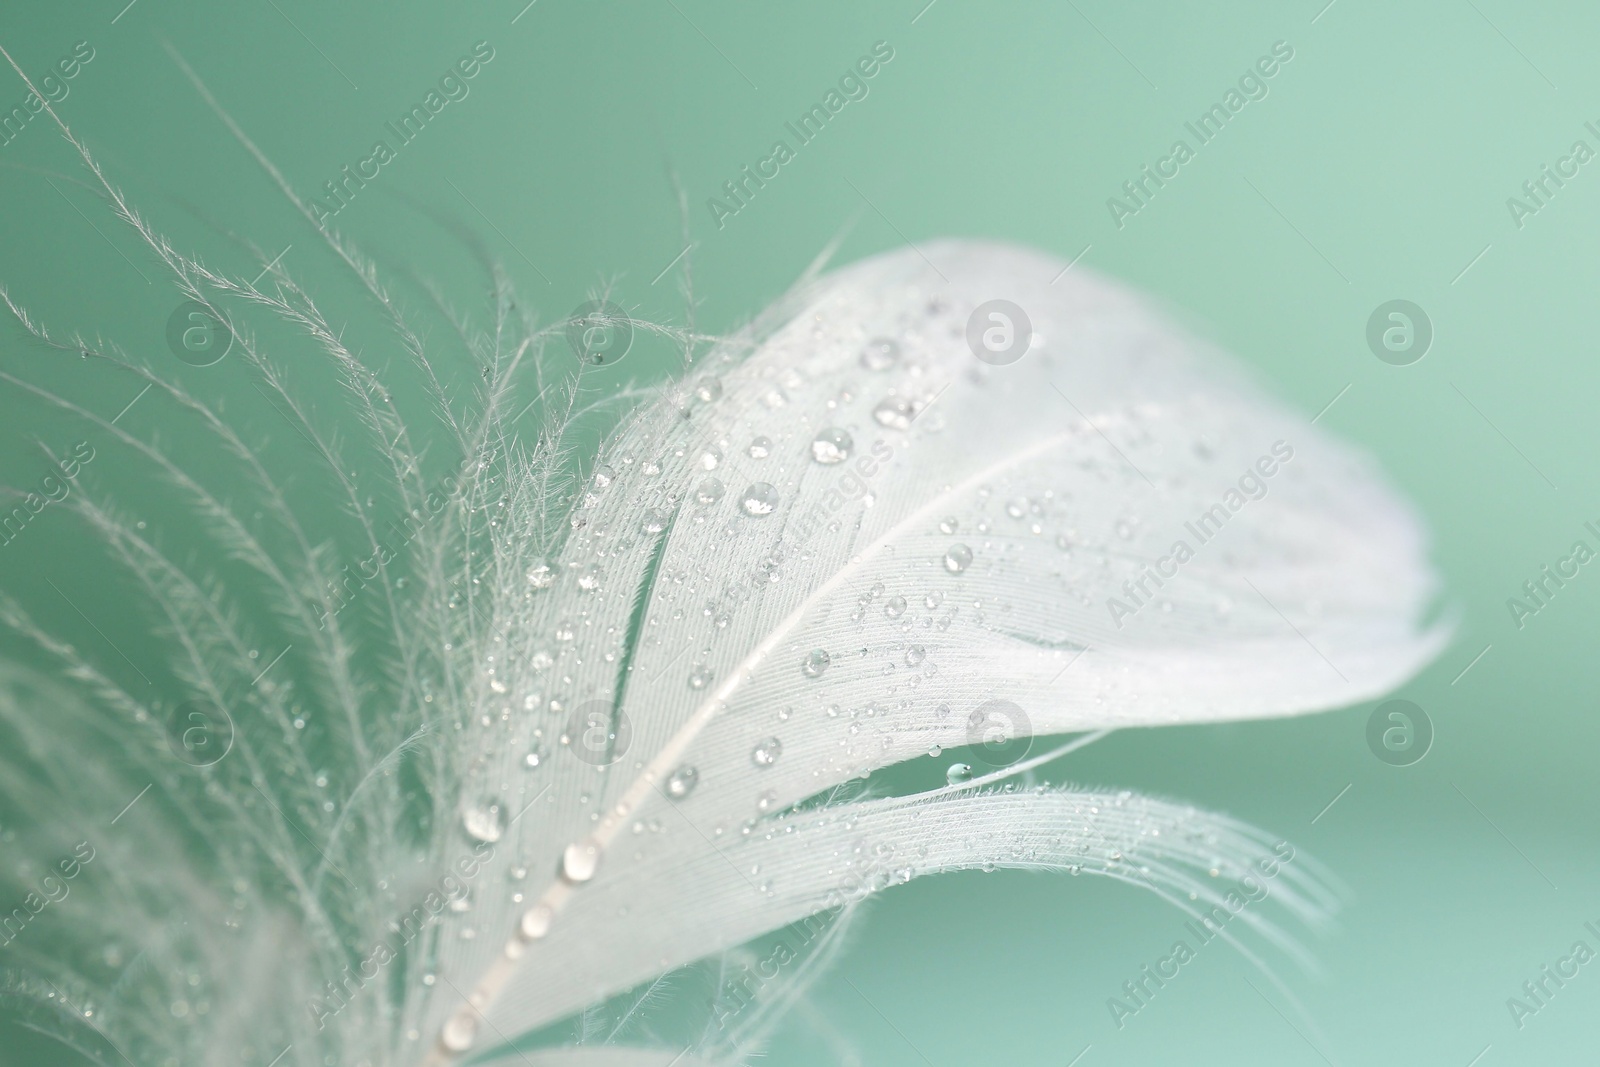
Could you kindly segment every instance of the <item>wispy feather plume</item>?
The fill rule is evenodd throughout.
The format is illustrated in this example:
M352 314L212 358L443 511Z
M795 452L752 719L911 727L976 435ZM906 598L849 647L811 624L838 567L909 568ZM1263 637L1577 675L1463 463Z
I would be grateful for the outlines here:
M10 371L0 378L139 456L189 501L232 569L174 558L91 482L71 502L145 592L184 694L231 713L230 752L217 762L173 760L172 704L135 696L113 670L39 624L16 597L0 597L0 619L63 678L0 674L0 798L34 829L26 853L44 864L87 824L105 858L83 875L100 919L62 932L64 953L12 937L1 995L102 1061L318 1064L437 1065L517 1050L526 1063L596 1067L735 1062L753 1052L837 949L860 902L923 873L999 866L1104 875L1154 891L1186 910L1217 904L1223 883L1274 854L1264 833L1175 802L1036 784L1049 760L1112 729L1296 714L1352 704L1400 685L1437 653L1447 633L1425 619L1436 588L1420 523L1363 457L1254 390L1223 356L1184 336L1127 289L1024 248L973 241L932 242L816 274L626 415L593 458L576 454L572 427L591 411L551 327L524 320L497 273L490 326L479 333L434 296L451 334L486 372L470 400L449 394L421 330L344 237L320 231L419 374L443 446L460 459L441 493L425 471L431 440L281 264L267 291L185 257L130 208L63 124L102 191L185 293L229 323L260 388L324 456L354 536L382 561L358 612L344 613L331 548L310 537L275 472L226 419L111 346L56 338L7 295L17 326L45 346L104 359L159 390L253 480L249 521L163 448ZM797 961L728 1026L657 1024L658 1002L701 967L783 927L805 931ZM348 442L321 433L243 313L285 324L334 370L348 398ZM1315 866L1298 862L1281 872L1274 897L1289 915L1314 922L1333 906ZM398 547L373 525L363 501L374 478L418 520ZM943 788L909 792L884 771L934 751L956 761ZM301 650L263 684L257 648ZM298 207L291 186L229 118L229 127ZM110 834L105 820L137 792L140 812ZM702 337L652 325L694 356ZM25 864L0 881L25 893L35 869ZM1298 951L1271 923L1246 912L1265 938ZM351 450L377 458L375 475L352 474ZM722 988L727 965L699 976Z

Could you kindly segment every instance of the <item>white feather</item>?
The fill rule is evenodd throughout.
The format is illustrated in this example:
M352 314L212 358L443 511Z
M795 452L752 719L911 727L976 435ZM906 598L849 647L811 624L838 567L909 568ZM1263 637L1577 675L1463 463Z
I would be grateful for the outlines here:
M520 818L491 866L532 868L527 895L551 931L530 945L515 935L523 906L489 900L442 935L440 969L476 1006L445 996L429 1012L430 1029L456 1012L461 1034L483 1013L489 1030L507 1036L551 1021L592 999L809 913L844 872L837 843L807 845L819 835L774 836L770 814L925 751L969 743L973 711L999 699L1021 708L1023 732L1048 733L1289 714L1350 704L1398 685L1437 652L1444 632L1421 624L1434 586L1417 520L1356 455L1248 388L1221 358L1177 334L1127 291L1046 257L1007 246L950 241L857 263L788 300L712 356L693 383L707 399L664 398L615 435L555 564L556 584L531 598L511 568L491 616L506 642L494 677L514 695L535 694L539 712L498 723L481 738L481 774L464 796L494 795ZM969 314L996 296L1024 307L1037 334L1032 350L1009 367L981 364L964 339ZM1206 545L1184 527L1218 502L1277 445L1293 452ZM1117 621L1107 603L1179 539L1195 551L1141 611ZM598 713L615 741L603 768L571 756L576 736L560 726L576 707ZM853 454L841 465L816 462L811 442L832 429L849 434ZM897 849L933 848L943 818L899 829ZM905 867L913 873L984 861L981 840L968 851ZM900 358L870 370L861 353L880 337L894 341ZM669 777L689 766L698 783L686 798L668 796ZM647 889L670 885L678 908L646 907ZM594 878L555 875L566 849ZM770 897L739 872L772 869ZM551 756L530 774L521 756L541 744ZM801 668L815 650L830 658L819 678ZM956 573L945 558L961 544L972 560ZM941 803L959 809L985 802L960 795ZM1050 822L1040 801L1028 816Z
M419 338L369 265L331 230L323 239L393 326L469 463L462 490L391 566L418 579L412 595L382 567L371 634L328 602L329 550L311 543L274 475L229 424L197 399L108 346L55 338L6 295L14 318L44 346L112 361L171 400L242 466L287 550L279 551L164 449L50 391L0 371L1 380L95 427L168 478L277 616L242 620L232 586L173 558L84 484L72 503L144 588L160 617L175 680L235 713L237 756L196 773L168 758L162 708L3 595L0 618L77 687L71 695L26 674L0 673L0 795L29 829L28 863L0 873L0 886L20 890L61 839L151 794L103 847L93 905L64 936L69 953L12 938L0 995L88 1055L112 1062L81 1023L121 1054L216 1061L241 1051L288 1065L444 1063L505 1045L655 977L801 921L810 957L731 1032L647 1049L612 1045L659 988L649 985L605 1036L583 1025L577 1047L520 1053L528 1063L609 1066L709 1062L750 1051L840 943L836 919L877 890L917 875L976 866L1064 869L1133 881L1197 910L1220 899L1216 882L1270 862L1268 838L1224 818L1132 795L1017 788L1018 777L1088 738L1018 761L1008 753L987 777L909 796L868 796L858 780L928 752L986 741L995 726L1021 737L1300 713L1354 703L1400 684L1438 651L1446 633L1425 621L1434 586L1421 525L1362 458L1249 388L1223 358L1177 333L1125 289L1012 246L950 241L880 256L803 285L624 424L605 447L569 515L561 493L569 383L533 445L512 441L503 408L524 355L541 376L544 331L515 321L509 289L497 283L493 337L463 339L492 369L474 414L458 419ZM427 496L416 445L390 394L280 265L268 293L181 254L136 214L46 102L112 206L180 287L221 319L223 297L292 324L352 390L357 424L408 509ZM1019 362L990 367L967 344L968 317L993 298L1025 308L1035 336ZM332 450L241 322L238 354L327 459ZM1277 872L1274 895L1292 914L1313 920L1330 907L1317 869L1302 860ZM298 731L302 709L339 775L336 804ZM202 95L308 220L307 206L195 78ZM379 548L356 481L330 464L365 543ZM256 644L304 650L260 687ZM357 649L371 635L395 669L375 678ZM1253 911L1246 921L1292 949Z

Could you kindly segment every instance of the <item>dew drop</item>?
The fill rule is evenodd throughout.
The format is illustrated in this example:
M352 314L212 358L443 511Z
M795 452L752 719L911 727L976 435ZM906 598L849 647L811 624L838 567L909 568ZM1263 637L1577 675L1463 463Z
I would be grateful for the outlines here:
M945 569L952 573L961 573L972 563L973 555L969 547L962 543L955 543L947 551L943 560Z
M666 783L666 792L672 799L684 799L692 793L698 782L698 772L695 767L685 764L674 771Z
M914 667L919 665L924 661L926 654L924 647L919 645L913 645L905 652L905 661L908 666Z
M703 505L714 504L722 498L725 492L725 487L721 481L713 477L704 479L696 489L696 501Z
M755 517L764 517L771 514L778 504L779 496L775 487L766 482L755 482L746 489L741 500L741 507L746 514Z
M952 516L942 519L939 524L939 528L940 532L947 535L954 534L958 526L958 519Z
M714 445L707 447L701 456L699 462L703 470L710 471L716 469L724 457L723 451Z
M608 488L616 478L616 471L609 466L601 465L594 470L593 479L594 485L599 488Z
M769 737L756 745L752 752L752 760L755 765L762 767L772 766L782 754L782 742L776 737Z
M549 587L553 584L555 576L554 570L547 562L539 561L532 566L526 573L526 579L530 587L534 589L544 589Z
M524 757L524 764L527 769L534 769L541 765L543 757L540 750L536 748L528 752Z
M900 430L908 429L916 413L914 404L908 399L891 397L880 401L874 408L872 413L874 418L879 424L891 429Z
M768 790L758 796L756 807L758 812L765 813L774 809L778 803L776 791Z
M815 649L808 654L802 664L802 673L809 678L819 678L824 674L831 664L831 658L828 652L822 649Z
M840 463L848 459L853 448L853 440L848 432L837 428L827 428L819 432L811 444L811 453L815 462L825 465L832 465Z
M948 785L956 785L965 783L971 780L973 776L973 768L967 763L955 762L948 767L946 773L946 780Z
M645 511L641 524L641 532L647 534L654 534L661 533L666 527L669 517L667 512L661 509L651 508Z
M871 339L863 348L860 355L860 363L866 369L874 372L889 370L897 364L901 354L899 345L892 339L884 337Z
M463 827L467 835L474 840L491 844L499 841L506 827L506 812L498 799L487 798L467 808L463 814Z
M906 611L907 603L905 598L899 595L890 598L885 604L884 612L887 617L892 619L899 618Z
M713 678L714 672L710 666L701 664L693 668L688 678L689 688L698 690L705 688Z
M560 874L566 881L578 884L585 883L592 879L598 867L601 851L599 845L591 840L572 843L562 853Z
M578 579L578 585L584 592L594 592L600 588L603 578L603 572L597 564L591 564L582 571Z
M767 458L771 453L773 445L771 439L763 435L755 437L748 447L748 453L751 458L760 459Z
M698 399L704 402L713 402L719 399L723 393L722 383L718 379L708 377L700 380L696 385L695 394Z
M440 1037L441 1044L450 1052L461 1053L469 1050L475 1041L477 1030L477 1019L475 1010L470 1007L464 1007L451 1016L442 1027Z
M528 940L538 940L546 936L550 928L552 920L552 913L548 906L540 904L526 910L522 915L519 925L519 932L522 937Z

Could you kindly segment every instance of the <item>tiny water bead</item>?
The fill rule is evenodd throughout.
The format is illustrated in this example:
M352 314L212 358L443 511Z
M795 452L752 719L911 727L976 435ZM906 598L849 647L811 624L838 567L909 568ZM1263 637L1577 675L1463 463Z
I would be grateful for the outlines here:
M896 341L886 337L877 337L869 341L863 348L860 355L860 363L865 369L876 372L889 370L899 362L901 351Z
M960 573L966 570L973 560L973 555L971 549L963 543L954 543L946 552L943 561L945 569L951 573Z
M903 615L907 607L907 603L905 598L899 595L890 598L885 604L884 609L884 614L889 618L893 619L898 618Z
M463 828L469 837L480 842L492 844L500 840L507 825L507 819L505 809L498 799L488 798L466 808L463 814Z
M908 666L914 667L919 665L924 661L926 654L925 649L919 645L913 645L905 652L905 661Z
M703 402L713 402L721 398L723 391L722 383L716 378L703 378L696 384L695 393L696 397Z
M782 754L783 747L781 741L776 737L768 737L755 746L752 752L752 762L759 767L768 767L774 764Z
M529 568L526 574L527 583L534 589L544 589L549 587L554 583L555 573L553 569L547 562L539 561Z
M519 932L522 937L528 940L539 940L548 934L553 916L551 910L548 906L541 904L528 909L523 913L519 925Z
M951 516L941 520L938 527L941 533L948 535L955 533L959 524L957 518Z
M716 469L722 461L724 454L722 450L715 446L710 446L705 449L700 458L700 464L703 469L708 471Z
M971 780L973 776L973 768L968 764L960 762L955 762L948 767L946 773L946 780L948 785L957 785L965 783Z
M560 874L568 882L578 884L586 883L593 878L597 870L601 853L599 845L590 839L570 844L562 853Z
M714 675L713 669L708 665L702 665L695 666L691 671L688 680L690 688L698 690L707 687Z
M455 1054L470 1050L476 1038L477 1032L477 1019L475 1010L467 1007L458 1011L447 1020L441 1030L440 1040L445 1049Z
M825 465L834 465L845 461L851 454L853 447L853 440L848 432L837 428L828 428L818 432L811 445L811 452L814 462Z
M593 484L598 488L608 488L616 478L616 471L609 466L601 465L595 469L593 476Z
M748 453L751 458L760 459L767 458L771 453L773 445L771 439L763 435L755 437L748 447Z
M909 428L916 414L914 405L909 399L893 397L880 401L873 409L873 417L879 424L891 429L904 430Z
M646 510L641 522L641 532L647 534L655 534L660 533L665 529L669 519L668 513L662 509L652 508Z
M705 479L697 486L695 495L697 502L703 505L709 505L714 504L722 498L725 492L725 487L719 479L711 477Z
M543 757L541 751L537 749L534 749L525 754L523 763L527 769L534 769L541 765Z
M802 664L802 673L809 678L819 678L825 673L831 663L831 658L828 652L822 649L815 649L808 654Z
M604 577L602 570L597 564L591 564L582 571L578 579L578 585L584 592L593 592L599 589Z
M755 482L746 489L741 500L741 508L748 515L755 517L764 517L774 512L779 500L778 490L769 483Z
M691 794L698 783L699 775L697 769L689 765L683 765L671 774L666 784L666 791L669 796L676 800L684 799Z

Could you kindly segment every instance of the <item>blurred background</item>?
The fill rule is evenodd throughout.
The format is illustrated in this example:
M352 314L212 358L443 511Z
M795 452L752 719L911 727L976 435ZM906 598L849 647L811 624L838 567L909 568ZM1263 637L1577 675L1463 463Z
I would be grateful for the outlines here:
M1070 756L1050 777L1179 797L1262 827L1327 865L1349 890L1336 928L1307 936L1317 974L1256 942L1282 987L1228 945L1207 948L1119 1028L1106 1003L1184 934L1182 916L1144 892L1091 879L1000 873L931 878L885 894L817 995L835 1039L796 1017L770 1052L774 1067L834 1062L945 1064L1580 1064L1600 1059L1600 962L1586 964L1537 1011L1515 1019L1508 1001L1600 927L1595 644L1600 564L1583 567L1532 613L1507 604L1582 541L1600 550L1596 419L1600 201L1600 15L1591 5L1494 0L1177 3L878 2L730 3L719 0L377 2L98 0L74 5L15 5L0 18L0 43L36 81L53 72L61 112L135 204L181 245L231 274L279 255L311 289L347 287L317 238L183 72L185 63L296 191L320 204L408 293L482 317L487 281L472 246L501 265L543 321L561 318L601 288L642 317L683 322L686 246L699 328L725 332L768 304L838 235L841 261L944 235L1020 241L1132 283L1247 363L1277 396L1371 451L1430 521L1457 635L1451 647L1402 693L1432 724L1397 753L1367 742L1373 704L1294 721L1125 732ZM0 283L48 325L114 340L308 457L245 380L239 361L185 367L168 352L167 328L182 299L94 191L47 115L26 114L23 82L7 68L0 87ZM133 660L152 641L66 509L46 509L0 548L0 582L26 596L53 580ZM178 413L99 364L47 354L12 328L0 335L0 367L100 413L136 435L183 439ZM36 442L61 455L89 441L95 473L138 501L137 476L115 443L11 387L0 395L0 482L30 489L50 472ZM868 55L878 70L807 144L788 130ZM669 346L643 344L609 382L660 380L679 364ZM782 138L794 155L741 203L723 190ZM323 187L371 158L381 138L393 156L340 204ZM437 89L447 102L410 141L389 127ZM1221 103L1229 119L1202 139L1189 127ZM439 85L464 57L479 60L473 77ZM55 622L83 625L59 602Z

